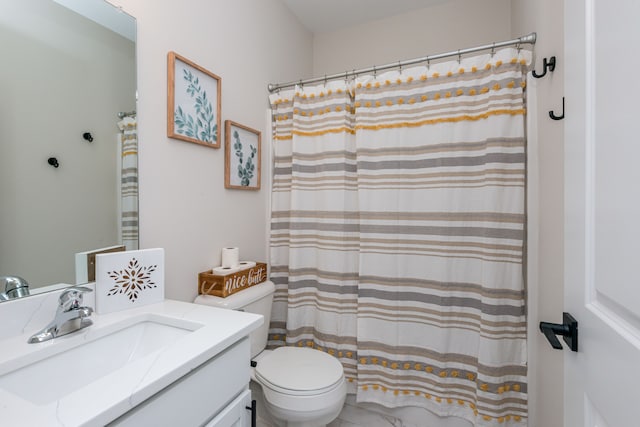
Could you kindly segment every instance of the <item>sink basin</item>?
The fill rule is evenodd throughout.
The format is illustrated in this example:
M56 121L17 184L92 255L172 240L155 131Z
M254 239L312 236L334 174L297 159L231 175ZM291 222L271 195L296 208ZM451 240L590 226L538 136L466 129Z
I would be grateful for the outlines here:
M4 303L8 306L36 307L30 310L30 315L38 320L17 323L23 332L0 339L0 426L47 426L54 427L122 425L204 425L211 415L231 400L229 394L246 387L249 381L248 367L250 348L247 336L261 325L263 318L258 315L169 300L116 312L92 314L93 326L42 343L28 344L27 339L49 322L59 299L54 295L41 315L41 304L30 304L40 296ZM211 383L222 386L226 393L197 393ZM9 323L20 309L0 312L0 318ZM176 401L181 410L176 412ZM243 414L246 405L240 405Z
M4 390L36 405L43 405L57 400L123 367L160 351L165 347L199 328L201 324L155 315L145 315L114 325L106 330L90 331L80 336L70 336L52 340L50 345L42 344L42 350L36 351L21 366L0 375L0 390Z

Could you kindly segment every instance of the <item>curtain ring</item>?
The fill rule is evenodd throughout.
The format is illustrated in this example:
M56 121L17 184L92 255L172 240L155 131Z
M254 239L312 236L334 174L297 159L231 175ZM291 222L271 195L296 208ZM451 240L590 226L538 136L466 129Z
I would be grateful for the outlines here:
M495 54L495 41L492 45L491 52L491 58L493 58Z
M461 55L460 50L457 51L458 59L458 64L461 64Z
M375 64L373 67L373 73L374 79L377 78L377 72Z
M323 86L326 90L327 80L327 75L325 74L324 78L324 82Z
M402 62L400 61L398 61L399 73L402 74Z

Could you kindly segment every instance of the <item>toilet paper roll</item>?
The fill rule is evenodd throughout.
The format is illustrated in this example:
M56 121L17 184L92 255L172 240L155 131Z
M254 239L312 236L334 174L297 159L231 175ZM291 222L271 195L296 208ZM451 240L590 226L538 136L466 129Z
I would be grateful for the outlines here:
M224 267L220 266L222 267L215 267L212 269L214 275L226 275L230 274L235 273L242 270L242 268L238 267Z
M239 264L239 248L235 247L222 248L222 261L221 266L226 268L235 267Z
M255 267L256 266L256 262L252 261L240 261L237 267L243 270Z

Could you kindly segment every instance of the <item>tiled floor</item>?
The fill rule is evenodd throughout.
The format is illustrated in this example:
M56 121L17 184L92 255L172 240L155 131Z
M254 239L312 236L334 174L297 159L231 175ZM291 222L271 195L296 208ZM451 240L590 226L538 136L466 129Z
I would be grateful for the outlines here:
M348 397L347 402L337 419L331 423L326 427L414 427L403 423L399 419L384 415L355 406L354 398ZM257 401L258 414L257 427L276 427L269 415L264 409L262 392L251 382L252 398Z
M432 413L420 408L410 407L398 408L394 410L371 404L356 404L355 395L347 395L346 403L337 419L330 423L327 427L472 427L472 424L465 420L453 417L441 418ZM258 414L257 427L277 427L264 408L262 390L251 381L252 398L257 400Z
M385 415L361 408L349 403L355 403L348 400L338 418L328 425L327 427L406 427L401 420L387 415Z

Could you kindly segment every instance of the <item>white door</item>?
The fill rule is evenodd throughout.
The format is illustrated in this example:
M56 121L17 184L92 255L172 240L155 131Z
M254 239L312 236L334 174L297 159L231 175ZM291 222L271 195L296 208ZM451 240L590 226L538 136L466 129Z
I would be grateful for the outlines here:
M565 134L565 308L579 323L579 352L565 351L565 427L640 427L640 0L565 0L565 89L566 101Z

